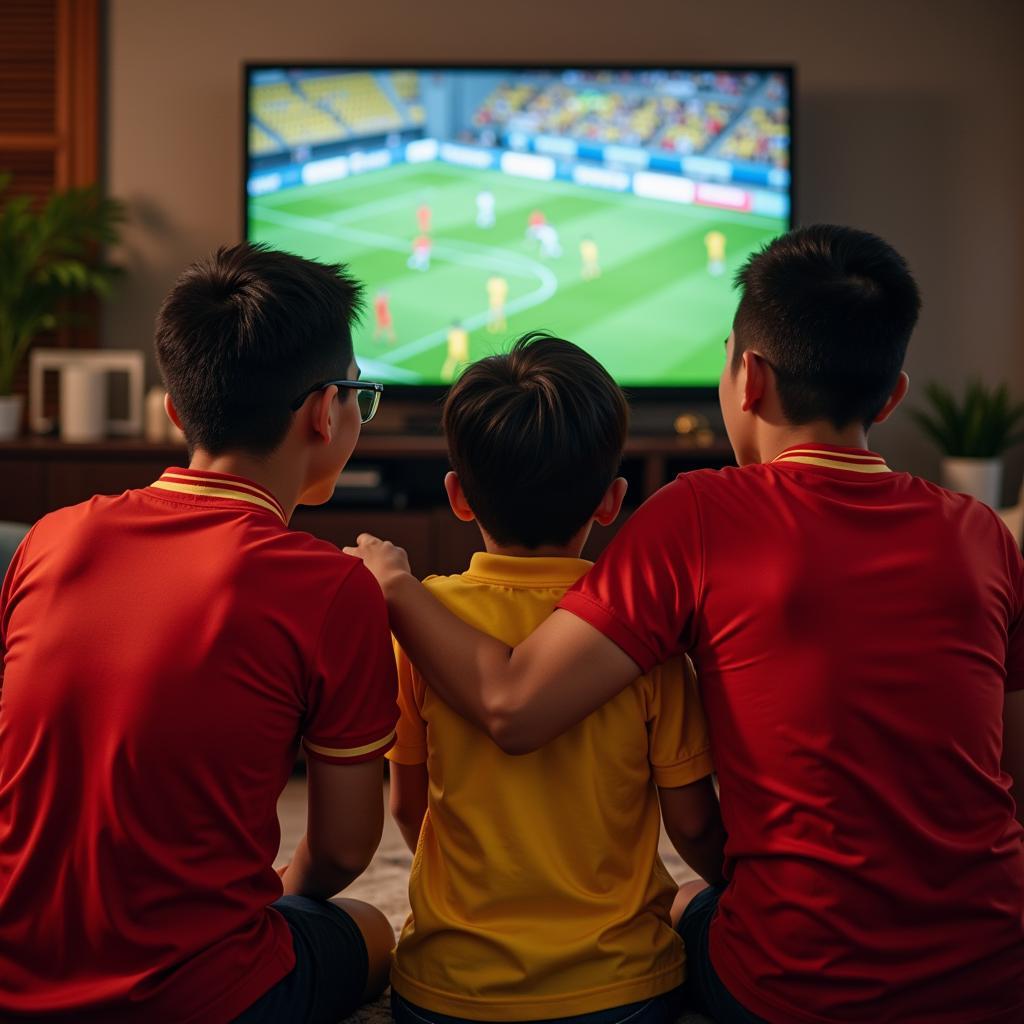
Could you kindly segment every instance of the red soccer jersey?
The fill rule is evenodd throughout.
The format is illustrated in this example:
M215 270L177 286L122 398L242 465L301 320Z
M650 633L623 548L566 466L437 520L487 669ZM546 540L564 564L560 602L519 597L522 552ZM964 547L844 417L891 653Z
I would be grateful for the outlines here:
M276 804L294 762L301 736L309 756L344 765L378 757L390 747L397 718L394 658L381 591L361 563L309 535L288 530L279 504L268 491L243 479L188 470L168 470L153 486L57 511L37 523L14 559L0 598L0 991L0 1018L31 1011L78 1022L138 1021L207 1024L232 1019L287 973L295 963L291 935L284 919L268 907L283 891L271 865L280 845Z
M729 880L711 931L711 960L726 986L747 1008L773 1022L861 1021L940 1024L1024 1021L1024 848L1007 777L1000 767L1004 691L1024 687L1024 574L1020 552L991 509L888 467L870 452L803 444L784 453L773 464L686 474L660 491L633 515L595 567L560 604L610 637L645 670L679 651L690 651L698 668L720 782Z
M374 300L374 308L376 321L378 326L390 326L392 318L389 303L389 298L385 296L377 296Z

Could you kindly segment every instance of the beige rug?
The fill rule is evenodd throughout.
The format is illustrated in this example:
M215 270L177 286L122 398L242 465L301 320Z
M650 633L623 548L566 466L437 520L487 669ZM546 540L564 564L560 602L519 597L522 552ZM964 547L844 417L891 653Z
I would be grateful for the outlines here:
M412 858L390 816L386 815L382 841L373 862L364 874L344 892L347 897L363 900L379 908L389 919L397 934L401 929L409 912L407 882ZM282 837L281 852L277 864L285 863L305 830L306 795L304 778L295 777L289 783L278 805ZM392 1024L389 996L386 992L377 1002L365 1006L343 1024ZM663 833L661 845L661 855L668 869L679 883L690 880L695 876L678 856ZM676 1024L711 1024L706 1017L685 1013Z

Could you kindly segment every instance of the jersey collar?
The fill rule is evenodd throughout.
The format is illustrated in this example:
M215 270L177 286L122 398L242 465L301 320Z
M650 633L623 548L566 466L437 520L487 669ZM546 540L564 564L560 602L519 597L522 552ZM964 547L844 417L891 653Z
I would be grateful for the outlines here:
M477 582L516 588L534 588L541 589L573 586L594 564L581 558L539 556L535 557L523 557L477 552L472 557L469 569L462 575Z
M258 484L242 478L205 470L169 468L150 487L160 490L221 501L238 502L242 507L257 508L271 513L287 526L287 518L282 506L270 491Z
M864 449L850 448L820 444L799 444L788 448L772 460L772 464L787 463L798 464L861 474L884 474L892 472L882 456Z

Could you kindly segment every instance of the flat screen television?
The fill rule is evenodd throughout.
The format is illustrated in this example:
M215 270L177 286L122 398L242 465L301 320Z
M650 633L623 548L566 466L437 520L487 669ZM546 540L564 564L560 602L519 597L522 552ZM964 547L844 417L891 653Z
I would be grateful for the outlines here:
M347 262L367 287L367 311L354 339L365 378L416 390L445 387L466 362L501 349L512 336L533 329L546 329L586 347L631 392L710 388L717 382L734 307L733 274L750 253L792 225L793 70L781 67L427 67L254 65L245 66L245 228L247 238L315 259Z

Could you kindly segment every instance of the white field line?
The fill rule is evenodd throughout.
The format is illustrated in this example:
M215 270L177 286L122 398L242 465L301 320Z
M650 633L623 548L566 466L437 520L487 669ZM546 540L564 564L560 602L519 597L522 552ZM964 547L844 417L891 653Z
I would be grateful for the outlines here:
M431 255L446 261L538 280L537 288L507 303L505 309L506 315L528 309L547 301L557 290L557 278L551 269L525 256L461 241L447 241L434 244ZM282 226L351 241L381 249L404 253L408 251L410 245L406 239L380 233L286 213L280 210L263 208L257 216ZM391 350L380 354L378 360L390 365L403 358L428 350L445 342L450 328L446 326ZM490 309L459 318L462 326L468 330L478 329L490 321Z

